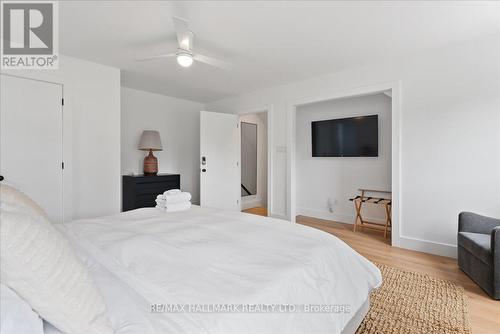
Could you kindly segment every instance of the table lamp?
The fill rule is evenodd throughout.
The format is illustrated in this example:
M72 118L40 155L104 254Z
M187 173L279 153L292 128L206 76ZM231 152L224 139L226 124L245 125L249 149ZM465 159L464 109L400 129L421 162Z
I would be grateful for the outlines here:
M150 130L144 130L141 136L138 149L140 150L149 151L149 153L144 159L144 175L151 176L157 175L158 171L158 162L157 158L153 155L152 151L161 151L162 147L160 135L158 131Z

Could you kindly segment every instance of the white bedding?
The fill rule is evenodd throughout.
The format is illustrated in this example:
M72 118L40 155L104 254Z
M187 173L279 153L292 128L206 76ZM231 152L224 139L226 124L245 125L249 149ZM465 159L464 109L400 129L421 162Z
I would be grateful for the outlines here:
M61 228L87 263L106 302L113 326L118 334L142 333L339 333L366 300L370 291L381 284L381 274L375 266L336 237L316 229L280 220L241 213L207 209L194 206L188 211L169 213L153 208L141 209L107 217L82 220L64 224ZM298 309L306 304L323 305L348 305L352 311L335 313L274 312L262 313L150 313L150 304L225 304L249 305L290 304Z

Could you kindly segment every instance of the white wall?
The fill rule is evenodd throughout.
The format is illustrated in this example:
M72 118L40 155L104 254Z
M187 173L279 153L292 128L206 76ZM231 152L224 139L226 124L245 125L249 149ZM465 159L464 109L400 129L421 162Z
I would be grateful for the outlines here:
M265 104L274 106L273 139L274 178L273 182L274 214L289 214L287 186L290 167L287 163L287 152L281 152L280 147L287 146L287 119L291 101L342 92L346 90L400 80L401 84L401 213L400 246L453 256L456 250L457 215L461 210L469 210L488 215L500 217L500 66L499 33L480 37L472 41L463 42L397 59L393 59L390 55L383 61L283 86L274 87L232 98L210 103L207 107L214 111L231 112L259 107Z
M192 193L194 203L199 203L199 177L200 111L204 109L202 104L195 102L128 88L123 87L122 92L122 112L121 165L123 174L138 174L143 172L143 160L146 153L137 149L142 130L159 130L164 151L153 152L158 159L160 173L181 173L181 188Z
M59 83L63 84L65 102L64 111L64 158L65 162L64 179L64 212L65 222L74 219L106 215L119 212L121 199L120 156L120 70L115 68L71 57L61 56L58 70L2 70L3 73Z
M349 223L354 223L355 214L353 202L348 201L350 197L359 194L358 188L385 190L391 190L391 99L383 93L378 94L333 100L305 105L297 108L296 127L296 178L297 192L296 196L297 214ZM379 157L312 157L311 136L311 122L315 121L378 114L379 128ZM385 207L365 203L362 210L364 219L381 222L385 222ZM369 194L375 196L381 196L384 194Z
M268 158L267 160L268 152L267 147L268 143L267 136L267 112L263 112L259 113L245 114L240 116L240 122L244 122L257 124L257 191L256 195L246 196L242 197L242 209L245 209L253 207L267 207L267 178Z

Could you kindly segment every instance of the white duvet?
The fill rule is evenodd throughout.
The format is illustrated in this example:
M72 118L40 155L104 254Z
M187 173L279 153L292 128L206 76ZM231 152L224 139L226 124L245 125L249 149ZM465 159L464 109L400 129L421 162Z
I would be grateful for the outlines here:
M375 266L336 237L316 229L280 220L236 212L221 211L193 206L189 211L169 213L153 208L141 209L103 218L82 220L64 224L61 228L84 258L105 298L110 318L117 333L339 333L366 300L370 291L381 284L381 274ZM206 311L216 305L236 308L237 312L227 313L189 312L188 304ZM300 311L309 305L331 306L333 311L316 313ZM296 312L255 312L274 305L286 305ZM174 305L185 305L184 313L179 307L175 312L163 312ZM239 312L244 305L252 308L250 313ZM156 305L157 314L151 312L152 304Z

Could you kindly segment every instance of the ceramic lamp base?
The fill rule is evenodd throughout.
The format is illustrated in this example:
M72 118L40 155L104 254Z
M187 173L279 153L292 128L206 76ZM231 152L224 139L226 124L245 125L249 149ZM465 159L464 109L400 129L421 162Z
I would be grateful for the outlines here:
M152 150L149 150L149 154L144 158L144 175L149 176L153 176L157 175L158 171L158 162L157 158L153 155Z

